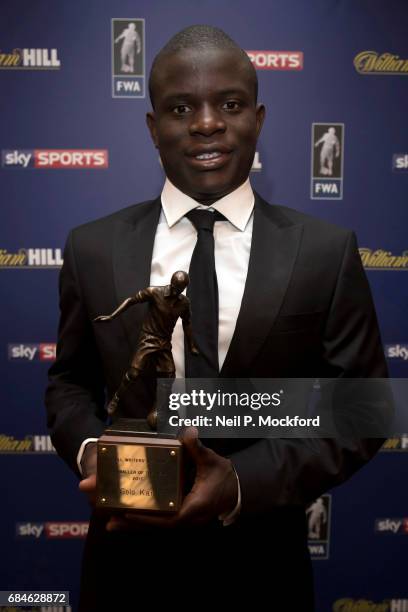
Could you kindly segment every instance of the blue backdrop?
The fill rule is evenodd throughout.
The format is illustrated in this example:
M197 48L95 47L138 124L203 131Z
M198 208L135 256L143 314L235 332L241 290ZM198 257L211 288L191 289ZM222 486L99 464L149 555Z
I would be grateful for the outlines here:
M2 376L0 429L1 517L1 589L69 589L74 604L77 598L79 563L89 510L77 488L77 481L49 446L43 400L47 369L54 355L58 314L57 277L68 229L128 205L158 195L164 175L144 123L149 104L145 93L146 77L154 55L175 32L192 23L208 23L225 29L249 54L259 72L260 96L268 110L252 173L252 184L267 200L295 208L356 230L375 301L391 373L395 377L408 377L408 252L407 229L408 143L407 114L408 88L408 5L406 0L251 0L156 1L90 0L86 2L3 0L0 9L0 146L2 154L0 173L0 276L1 282L0 371ZM316 523L310 526L310 548L314 559L318 612L367 610L408 611L406 572L408 532L407 437L389 439L384 450L348 483L324 497L315 509ZM114 41L133 22L138 37L124 46L124 38Z

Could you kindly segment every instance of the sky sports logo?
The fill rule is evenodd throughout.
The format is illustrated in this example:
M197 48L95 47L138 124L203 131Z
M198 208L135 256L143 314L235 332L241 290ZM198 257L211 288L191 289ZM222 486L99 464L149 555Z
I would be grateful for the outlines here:
M32 522L16 523L16 537L21 538L26 537L38 539L43 536L46 539L82 539L86 537L89 523L84 521L78 522Z
M398 172L408 172L408 154L406 153L401 153L399 154L394 154L392 160L392 167L393 171Z
M385 344L385 354L388 359L397 360L408 361L408 344L403 344L397 343L399 344Z
M8 360L16 362L30 362L37 361L35 362L43 361L47 362L54 361L56 356L56 343L50 343L28 344L19 343L17 344L8 344Z
M255 50L246 51L255 69L261 70L290 71L298 71L303 69L303 52L297 51L277 51Z
M9 150L2 150L2 168L28 169L104 169L108 168L108 151L105 149L43 149L19 149Z
M395 535L398 534L408 534L408 520L407 516L402 518L383 518L375 520L375 532L380 533L387 533Z

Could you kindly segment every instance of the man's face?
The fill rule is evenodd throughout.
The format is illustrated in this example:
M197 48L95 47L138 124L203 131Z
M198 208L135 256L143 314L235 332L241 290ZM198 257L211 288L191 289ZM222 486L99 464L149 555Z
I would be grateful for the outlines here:
M254 82L248 67L237 52L229 50L211 50L205 51L186 50L164 58L160 63L154 89L154 112L148 113L147 120L154 144L158 148L166 175L177 188L196 200L209 203L218 199L231 192L246 180L252 164L257 140L264 119L264 106L255 104Z

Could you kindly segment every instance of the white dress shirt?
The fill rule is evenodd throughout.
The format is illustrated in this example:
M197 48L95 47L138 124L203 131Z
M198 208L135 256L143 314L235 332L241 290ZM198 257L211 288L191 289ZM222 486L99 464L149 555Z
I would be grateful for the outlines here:
M156 232L152 257L150 280L150 286L160 286L169 284L172 274L178 270L188 271L197 236L196 229L185 215L194 208L201 208L220 211L228 221L214 223L215 260L219 297L219 330L218 349L220 370L224 362L234 331L243 295L247 273L252 236L254 199L254 195L248 179L235 190L208 207L200 204L182 192L166 179L161 196L162 208ZM184 335L180 318L176 324L172 338L172 352L178 378L184 378ZM81 443L76 462L82 475L81 460L87 442L95 442L96 438L88 438ZM240 507L241 499L240 487L238 482L239 493L237 506L229 516L220 517L226 526L232 521Z
M218 349L220 370L224 362L234 331L242 299L247 273L252 235L254 196L249 179L236 190L216 202L210 207L200 205L195 200L183 193L167 179L161 195L162 209L156 233L152 257L150 285L157 286L169 284L171 276L177 270L188 271L197 236L196 229L185 215L194 208L205 208L218 211L224 215L229 222L215 222L214 227L215 248L214 252L219 296L219 332ZM181 319L178 319L172 337L172 350L178 378L184 378L184 339Z

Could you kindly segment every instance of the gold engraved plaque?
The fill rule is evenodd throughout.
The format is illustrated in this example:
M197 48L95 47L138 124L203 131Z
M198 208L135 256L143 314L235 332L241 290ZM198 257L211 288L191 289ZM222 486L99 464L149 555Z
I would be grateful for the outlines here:
M182 444L178 439L155 435L146 436L142 433L133 435L119 435L112 431L107 432L98 440L97 491L97 507L102 508L144 511L175 512L180 509L182 498Z

